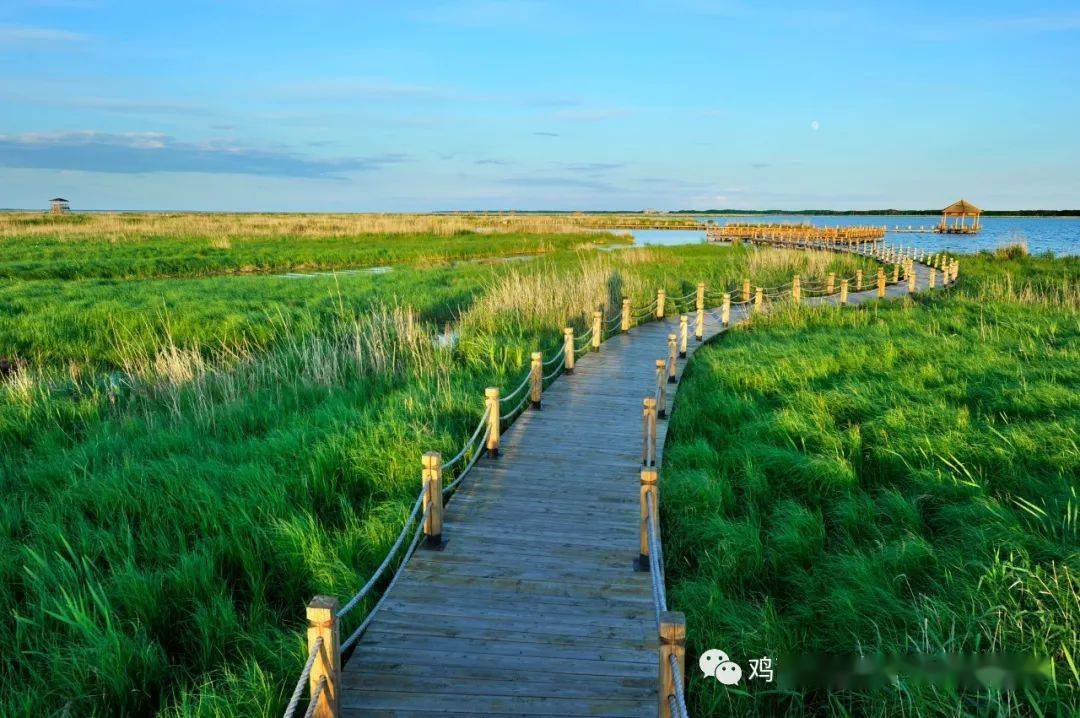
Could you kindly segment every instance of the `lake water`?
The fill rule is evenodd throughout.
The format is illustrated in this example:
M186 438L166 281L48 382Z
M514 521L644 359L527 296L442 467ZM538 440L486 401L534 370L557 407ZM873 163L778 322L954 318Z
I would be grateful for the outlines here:
M1050 251L1058 255L1080 255L1080 218L991 217L982 219L982 231L976 235L909 234L895 232L893 227L934 227L940 218L929 216L849 216L779 215L699 217L702 222L711 221L720 225L730 222L767 223L807 223L818 226L884 225L889 228L886 237L889 242L935 251L975 252L1017 242L1026 242L1030 252L1034 254ZM705 242L705 232L693 230L633 230L636 244L671 245Z

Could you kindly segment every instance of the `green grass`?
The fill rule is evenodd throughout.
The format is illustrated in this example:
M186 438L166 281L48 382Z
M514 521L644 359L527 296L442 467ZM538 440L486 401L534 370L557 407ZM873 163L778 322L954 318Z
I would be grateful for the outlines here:
M684 294L699 280L732 284L745 274L766 285L782 282L794 271L845 271L860 260L702 246L608 254L558 252L540 261L467 268L395 271L378 277L295 281L258 277L157 281L17 281L4 288L3 301L18 304L20 318L0 325L6 342L17 336L21 353L39 363L0 384L0 603L11 619L0 624L0 715L69 714L262 715L280 712L303 661L302 606L315 593L348 597L383 559L419 487L419 455L430 448L452 454L479 416L483 386L517 380L533 348L555 346L564 322L582 325L598 303L614 307L623 293L644 301L662 284L670 295ZM462 340L452 350L435 347L431 337L445 318L456 317ZM139 381L116 392L98 374L126 366ZM61 375L61 367L81 362L79 376ZM349 618L353 626L371 606L368 601Z
M1076 715L1080 708L1077 646L1080 623L1080 498L1077 494L1080 474L1080 260L980 255L962 258L960 284L946 293L846 310L832 308L779 311L700 350L685 373L666 446L662 498L669 604L688 615L690 700L695 715L998 715ZM1011 653L1048 659L1049 678L1014 693L939 689L906 673L887 688L845 691L752 682L737 691L701 677L696 656L710 647L723 649L749 673L748 659L771 656L781 679L793 659L848 655L972 654Z
M116 279L198 277L218 275L361 268L404 264L423 267L512 256L542 254L585 247L627 243L629 239L604 232L567 231L533 232L478 228L451 218L383 220L380 216L262 215L162 215L118 214L54 216L0 213L0 279ZM426 224L445 234L436 234L411 227Z
M378 301L412 306L426 320L438 323L449 321L469 302L476 291L498 274L498 265L469 265L428 269L399 268L384 274L362 274L294 279L271 276L235 276L186 279L124 280L111 279L55 280L0 280L0 345L9 356L17 356L35 366L67 367L73 364L88 370L119 369L152 355L169 341L183 347L260 349L267 347L287 332L308 334L342 313L353 313Z

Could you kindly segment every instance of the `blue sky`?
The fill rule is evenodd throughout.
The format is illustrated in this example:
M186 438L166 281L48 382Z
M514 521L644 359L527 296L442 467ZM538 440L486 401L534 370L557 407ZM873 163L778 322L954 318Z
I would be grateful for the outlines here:
M0 5L0 207L42 207L51 196L66 195L75 208L382 211L463 209L814 208L940 207L962 196L989 209L1080 207L1080 8L1075 2L842 3L549 1L545 0L448 0L444 2L111 2L107 0L4 0Z

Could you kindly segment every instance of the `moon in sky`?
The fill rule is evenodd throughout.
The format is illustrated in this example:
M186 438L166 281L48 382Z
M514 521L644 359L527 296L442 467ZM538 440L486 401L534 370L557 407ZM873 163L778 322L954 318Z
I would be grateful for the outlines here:
M816 132L820 129L820 124L817 120L813 120L810 124L811 129Z

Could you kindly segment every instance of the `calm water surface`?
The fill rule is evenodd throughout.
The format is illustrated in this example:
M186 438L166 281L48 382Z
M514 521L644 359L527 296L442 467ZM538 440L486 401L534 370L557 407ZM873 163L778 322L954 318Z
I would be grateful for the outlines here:
M710 221L721 225L731 222L774 223L808 223L819 226L884 225L888 227L887 240L907 246L932 250L947 250L959 252L973 252L1018 242L1026 242L1031 253L1041 253L1050 251L1058 255L1080 255L1080 218L989 217L982 220L982 231L976 235L908 234L894 231L894 227L934 227L939 218L927 216L833 216L799 215L755 215L751 217L699 217L702 222ZM705 242L705 232L693 230L634 230L633 234L637 244L669 245Z

